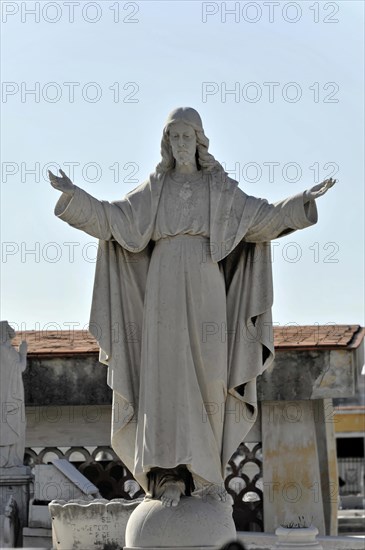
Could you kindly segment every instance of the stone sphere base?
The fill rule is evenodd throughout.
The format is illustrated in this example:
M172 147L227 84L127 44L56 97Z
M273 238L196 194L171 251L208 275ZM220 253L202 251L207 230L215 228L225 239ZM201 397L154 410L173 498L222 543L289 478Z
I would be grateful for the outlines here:
M177 507L164 507L159 500L145 499L132 513L127 524L125 538L126 544L124 550L156 550L161 548L178 550L193 549L215 550L228 542L236 540L236 531L232 516L232 505L208 498L202 499L198 497L182 497Z

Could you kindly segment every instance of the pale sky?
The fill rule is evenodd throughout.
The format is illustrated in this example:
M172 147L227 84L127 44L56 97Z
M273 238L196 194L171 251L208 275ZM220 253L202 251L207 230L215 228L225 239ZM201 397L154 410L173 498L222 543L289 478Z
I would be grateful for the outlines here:
M46 180L46 168L57 163L70 175L75 183L99 199L117 200L147 178L158 162L162 127L169 111L178 106L192 106L200 112L211 151L247 193L274 201L299 193L332 175L340 181L328 194L317 201L319 216L317 225L273 242L274 320L276 324L364 324L364 232L363 43L364 5L362 1L232 2L206 2L193 1L79 2L2 2L2 94L1 293L2 303L1 316L18 329L82 328L88 323L95 265L96 240L55 218L53 211L59 194Z

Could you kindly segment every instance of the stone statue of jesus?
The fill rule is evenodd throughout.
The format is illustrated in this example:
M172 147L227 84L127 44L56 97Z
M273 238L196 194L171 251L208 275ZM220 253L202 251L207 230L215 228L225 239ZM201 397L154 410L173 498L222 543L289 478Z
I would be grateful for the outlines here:
M271 309L273 298L271 274L270 241L317 223L316 199L325 194L336 181L329 179L304 192L273 204L245 193L208 151L209 142L204 132L201 117L195 109L184 107L171 112L164 127L161 144L161 160L149 178L123 198L112 203L98 200L75 185L62 170L60 178L50 172L50 183L62 193L54 211L57 217L100 240L89 329L100 344L100 360L108 366L108 382L113 390L112 446L150 498L160 499L165 506L178 506L181 494L225 500L224 477L226 464L254 423L257 415L256 378L272 363L274 350L271 327Z

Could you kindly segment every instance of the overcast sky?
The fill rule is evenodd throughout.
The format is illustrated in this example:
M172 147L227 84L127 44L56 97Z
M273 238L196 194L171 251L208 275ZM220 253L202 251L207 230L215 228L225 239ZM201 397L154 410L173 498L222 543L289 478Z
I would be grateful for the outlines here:
M318 200L319 220L317 225L273 242L274 320L277 324L363 323L364 236L363 43L364 5L362 1L312 2L206 2L193 1L79 2L2 2L2 165L1 222L2 317L19 329L83 327L88 323L95 265L96 241L55 218L53 210L59 194L46 181L47 167L61 165L75 183L99 199L116 200L145 180L159 161L160 134L169 111L178 106L192 106L200 112L212 152L248 194L275 201L297 193L332 175L340 181L327 195Z

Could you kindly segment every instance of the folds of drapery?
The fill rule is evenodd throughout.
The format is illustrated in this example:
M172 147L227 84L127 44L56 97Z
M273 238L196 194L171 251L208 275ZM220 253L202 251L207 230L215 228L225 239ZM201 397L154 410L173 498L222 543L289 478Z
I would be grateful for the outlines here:
M272 362L274 354L271 313L273 298L270 246L267 241L315 223L317 219L315 202L305 205L301 194L271 206L264 200L245 195L233 180L210 173L210 251L213 261L222 262L226 285L227 307L228 385L223 421L224 425L221 462L223 475L227 462L251 428L257 416L256 379ZM100 361L108 365L108 383L113 390L112 447L133 473L134 465L140 375L141 344L144 296L149 265L154 244L151 239L163 183L164 176L151 176L147 181L120 201L113 203L100 202L78 189L72 200L61 199L55 211L60 218L100 239L90 320L90 330L100 345ZM136 478L145 490L147 481L145 475Z

